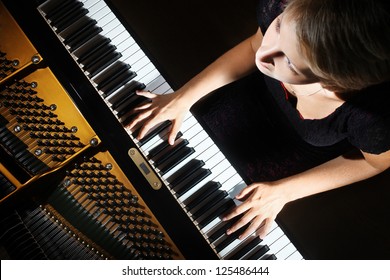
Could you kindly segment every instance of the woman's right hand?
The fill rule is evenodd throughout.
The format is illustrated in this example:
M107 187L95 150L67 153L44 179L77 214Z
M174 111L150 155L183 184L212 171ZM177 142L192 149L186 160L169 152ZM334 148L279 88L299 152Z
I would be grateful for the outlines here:
M153 127L169 119L172 123L168 136L168 141L171 146L174 142L177 134L188 111L192 104L187 104L180 98L181 94L179 91L162 95L153 93L146 91L137 91L137 95L143 96L149 99L149 103L148 101L133 109L133 111L137 116L126 126L131 130L141 124L141 128L137 136L136 136L138 140L142 139Z

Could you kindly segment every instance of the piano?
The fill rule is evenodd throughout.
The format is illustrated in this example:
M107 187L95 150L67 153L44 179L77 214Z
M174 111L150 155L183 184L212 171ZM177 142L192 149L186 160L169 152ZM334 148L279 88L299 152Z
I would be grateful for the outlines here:
M316 239L301 230L301 239L293 239L291 222L301 227L301 220L293 215L307 209L306 204L323 196L329 201L329 194L320 195L289 207L281 215L265 239L261 240L253 234L241 242L235 234L228 236L224 233L231 222L222 222L220 216L235 205L234 194L246 185L242 178L191 113L186 118L174 146L169 147L165 141L169 122L165 122L139 142L132 133L124 128L131 118L130 109L146 99L135 95L135 89L145 89L161 94L169 94L178 85L148 50L137 33L128 25L119 1L83 0L11 1L1 1L26 35L35 60L27 61L23 67L10 73L7 65L1 85L2 95L8 93L13 99L15 89L27 83L27 90L33 90L36 73L47 72L45 80L53 81L60 92L61 103L58 107L66 108L58 118L65 123L78 123L67 130L76 127L77 142L70 152L60 152L56 140L45 142L47 153L63 155L55 160L48 160L44 168L32 171L25 159L15 164L16 155L9 151L14 148L2 143L7 162L2 162L1 177L4 187L1 204L6 209L1 216L3 240L25 237L26 248L20 248L9 258L45 258L70 259L74 258L97 259L287 259L327 258L304 246L305 239L310 241ZM9 117L9 109L3 109L3 127L7 137L14 138L9 130L18 126L20 117ZM28 154L32 161L41 156L38 146L49 137L42 136ZM0 50L8 65L14 61L7 50ZM46 101L51 98L49 94L41 94L37 86L38 95ZM20 139L29 143L29 133ZM384 248L381 256L388 256L388 248ZM48 105L60 103L54 99ZM17 121L11 126L5 122ZM18 228L14 234L9 228ZM13 249L1 244L7 251ZM68 120L69 115L79 118Z

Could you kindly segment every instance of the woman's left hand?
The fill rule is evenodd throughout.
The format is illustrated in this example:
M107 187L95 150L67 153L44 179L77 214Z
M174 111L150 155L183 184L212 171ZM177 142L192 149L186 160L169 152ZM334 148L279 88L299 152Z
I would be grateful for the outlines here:
M238 238L242 239L256 231L256 232L262 240L269 232L273 222L278 214L289 200L283 190L282 186L274 182L270 183L254 183L248 186L235 197L240 200L245 200L242 204L238 206L225 216L223 220L228 220L242 214L242 216L227 232L227 234L231 234L247 224L250 224L243 233Z

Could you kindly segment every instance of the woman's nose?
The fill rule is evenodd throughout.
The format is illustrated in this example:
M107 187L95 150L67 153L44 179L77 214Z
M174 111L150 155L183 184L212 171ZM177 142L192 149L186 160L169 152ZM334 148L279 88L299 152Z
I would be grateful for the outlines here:
M262 44L258 51L258 58L261 62L266 63L274 64L274 58L281 55L281 51L277 38L277 36L266 36L264 39Z
M263 46L259 49L257 57L258 58L260 62L266 63L274 65L275 61L275 58L280 56L282 53L279 48L275 45L273 46Z

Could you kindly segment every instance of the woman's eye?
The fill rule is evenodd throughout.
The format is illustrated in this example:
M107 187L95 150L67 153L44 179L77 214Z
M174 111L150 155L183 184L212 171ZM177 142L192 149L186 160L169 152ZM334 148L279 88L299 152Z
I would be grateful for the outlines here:
M288 67L294 74L298 75L297 71L294 69L294 67L288 57L284 57L286 58L286 62Z

